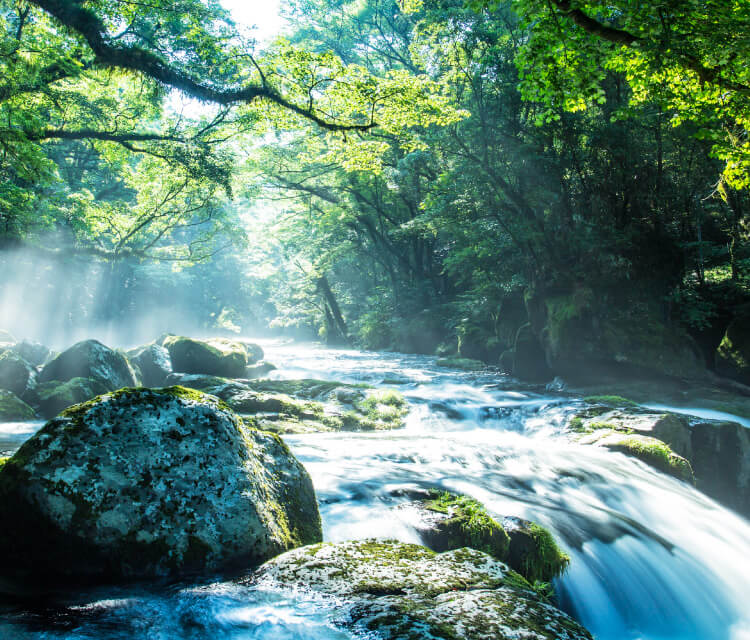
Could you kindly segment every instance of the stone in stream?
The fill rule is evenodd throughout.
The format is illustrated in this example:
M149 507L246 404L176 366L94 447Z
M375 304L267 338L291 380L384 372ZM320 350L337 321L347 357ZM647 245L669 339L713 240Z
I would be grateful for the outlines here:
M560 549L551 533L537 524L520 518L507 517L500 523L490 516L482 504L467 496L450 492L431 489L426 491L399 491L396 495L409 497L410 501L399 506L399 510L407 523L413 527L424 544L434 551L441 552L468 547L484 552L507 564L532 585L539 582L548 582L564 572L570 561L569 556Z
M0 555L4 558L0 573L7 580L30 584L148 578L258 564L286 550L321 540L321 524L311 480L306 471L276 435L251 429L219 399L180 387L161 389L124 389L71 408L47 424L1 467L0 477Z
M19 422L34 420L34 413L33 409L19 398L11 391L0 388L0 422Z
M180 336L170 336L164 339L163 346L169 351L173 370L180 373L213 375L229 378L241 378L245 377L247 366L256 362L257 350L252 347L256 345L247 345L241 342L220 338L202 341Z
M165 385L167 378L172 372L172 365L169 352L166 348L153 342L128 352L128 356L132 363L139 368L141 380L143 385L149 387L159 387Z
M579 442L604 446L635 456L660 470L689 481L694 477L696 487L711 497L745 515L750 514L750 430L737 423L718 420L709 420L686 415L651 410L617 396L596 396L586 398L588 405L571 418L569 425Z
M47 419L52 418L62 411L74 405L90 400L99 395L105 393L109 390L97 379L77 377L67 381L51 381L38 384L29 395L29 402L35 407L42 418Z
M38 377L38 382L60 381L64 382L77 378L89 378L95 380L108 390L112 391L120 388L136 386L137 381L133 370L124 354L109 348L96 340L86 340L78 343L61 353L44 366Z
M249 581L267 587L304 588L331 602L336 611L334 621L339 626L387 640L421 640L425 638L452 638L466 640L492 639L563 640L591 640L591 635L568 615L544 601L521 579L504 564L479 551L465 548L439 554L417 545L384 540L364 540L352 542L318 544L290 551L267 562Z
M33 387L35 382L35 370L24 358L13 349L10 349L0 354L0 389L5 389L11 391L19 396L23 396L26 391Z

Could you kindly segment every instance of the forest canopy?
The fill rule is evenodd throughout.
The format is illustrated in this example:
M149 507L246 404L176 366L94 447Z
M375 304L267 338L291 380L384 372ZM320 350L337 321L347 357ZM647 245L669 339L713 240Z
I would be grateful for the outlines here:
M750 8L747 2L628 1L601 3L566 0L294 0L284 4L290 29L265 48L217 2L196 0L172 2L0 0L0 89L0 229L6 250L28 247L75 270L94 269L106 281L106 303L87 303L85 278L71 288L72 316L113 321L144 310L143 293L157 288L182 301L202 326L271 328L374 348L456 352L496 364L525 348L542 349L547 365L570 358L582 337L610 361L634 344L669 343L681 354L689 337L709 365L726 326L747 306L750 83L748 60ZM633 335L638 325L651 337Z

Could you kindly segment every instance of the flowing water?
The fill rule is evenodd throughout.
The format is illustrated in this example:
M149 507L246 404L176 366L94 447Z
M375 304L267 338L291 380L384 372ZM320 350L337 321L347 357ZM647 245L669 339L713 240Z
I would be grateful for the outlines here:
M569 443L561 428L578 401L559 393L541 391L496 374L459 372L435 367L434 358L399 354L333 350L318 347L265 343L267 358L281 367L273 375L280 378L312 377L399 387L413 406L405 429L393 432L358 434L310 434L284 438L311 474L318 495L326 541L383 536L418 543L407 509L398 509L402 489L437 486L466 493L480 500L497 517L512 515L535 520L551 529L571 556L571 567L555 586L561 605L602 640L750 640L750 523L688 486L622 454ZM200 639L326 640L353 637L331 625L329 604L302 593L260 590L227 582L156 585L73 593L33 608L13 602L0 606L0 638ZM39 424L0 425L0 450L14 450Z

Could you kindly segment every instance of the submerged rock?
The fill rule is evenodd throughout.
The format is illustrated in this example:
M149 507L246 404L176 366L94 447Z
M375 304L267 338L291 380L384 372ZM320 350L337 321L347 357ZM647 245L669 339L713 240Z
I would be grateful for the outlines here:
M0 388L0 422L18 422L34 420L34 413L33 409L19 398L11 391Z
M221 338L201 341L179 336L171 336L164 339L163 346L169 351L173 370L181 373L204 374L234 378L244 378L247 366L255 362L253 350L243 343Z
M172 372L172 365L169 352L166 348L160 345L153 343L138 348L128 353L129 359L140 369L142 385L149 387L157 387L165 385L167 378Z
M308 474L277 436L249 428L217 398L179 387L163 389L123 389L67 410L25 443L0 471L0 550L4 560L0 573L11 579L36 582L75 579L95 581L175 575L191 571L215 570L239 563L259 563L287 549L321 540L321 527L313 487Z
M506 566L484 553L466 548L439 554L417 545L388 541L366 540L353 542L319 544L290 551L266 563L253 578L264 585L297 588L301 585L324 598L330 598L337 611L334 623L386 639L460 638L464 640L523 638L527 640L591 640L590 634L562 611L540 600L532 590L523 588L523 581Z
M30 395L30 401L38 410L43 419L51 419L62 411L74 405L90 400L99 395L105 393L109 390L99 381L94 379L77 377L67 381L52 381L39 384Z
M478 371L484 369L486 365L481 361L468 358L452 357L440 358L436 361L436 365L440 367L458 369L466 371Z
M35 370L26 360L13 350L8 350L0 354L0 389L5 389L11 391L21 397L28 389L34 385Z
M85 340L74 345L61 353L44 366L38 377L39 382L60 381L67 381L76 378L87 378L94 379L110 391L126 387L136 386L135 374L126 357L120 352L113 350L96 340Z

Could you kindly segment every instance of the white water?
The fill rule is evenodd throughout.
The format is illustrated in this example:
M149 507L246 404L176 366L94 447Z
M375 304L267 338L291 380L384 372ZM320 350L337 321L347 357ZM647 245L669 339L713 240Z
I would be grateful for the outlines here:
M282 367L274 375L285 378L312 377L378 384L385 378L406 382L399 387L414 405L406 429L397 432L369 434L313 434L285 439L311 473L320 504L327 541L378 536L418 542L405 510L398 510L398 489L439 486L470 494L484 503L495 516L514 515L533 519L550 528L573 558L569 571L555 584L562 604L601 640L750 640L750 523L686 485L624 455L568 443L560 428L576 401L535 391L494 374L470 374L441 369L428 357L326 350L322 348L266 344L267 358ZM326 606L299 594L263 592L226 583L71 595L78 608L53 607L48 611L9 610L0 620L1 638L176 638L333 640L352 636L331 627Z

